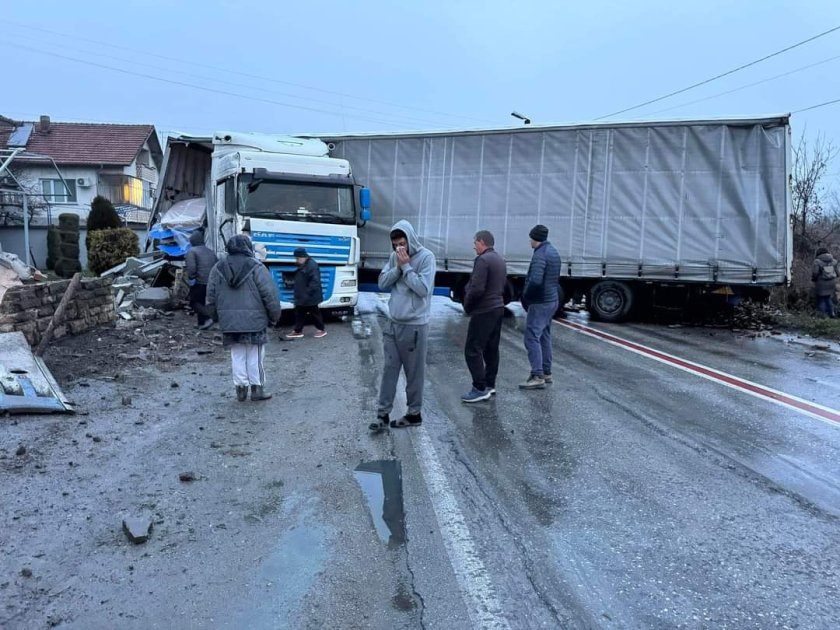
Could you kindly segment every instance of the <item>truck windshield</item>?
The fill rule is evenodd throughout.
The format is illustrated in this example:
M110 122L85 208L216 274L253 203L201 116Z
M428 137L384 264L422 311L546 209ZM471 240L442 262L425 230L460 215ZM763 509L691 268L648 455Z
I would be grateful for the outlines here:
M355 224L355 211L353 201L353 187L260 179L242 176L239 185L239 213L244 216L311 222Z

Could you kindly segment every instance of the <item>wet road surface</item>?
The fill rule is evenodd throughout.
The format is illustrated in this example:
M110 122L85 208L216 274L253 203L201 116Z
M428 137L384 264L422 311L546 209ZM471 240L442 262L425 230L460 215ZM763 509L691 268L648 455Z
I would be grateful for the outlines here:
M234 628L336 627L427 628L836 627L840 604L840 426L555 323L555 383L538 392L517 389L529 372L521 337L521 311L504 321L497 397L469 406L459 400L470 385L462 350L468 321L457 306L442 300L434 302L423 426L369 436L366 426L374 415L381 357L377 296L365 295L360 309L372 330L371 338L355 339L348 324L331 324L328 338L270 343L267 368L275 399L242 405L233 400L224 353L169 373L147 367L119 382L92 379L64 386L89 416L0 418L4 432L0 458L0 627L15 627ZM592 324L573 313L568 321L836 410L840 408L840 353L791 338L753 338L718 329ZM123 515L152 514L156 524L149 543L135 547L119 531ZM200 479L185 485L177 475L194 470ZM24 459L14 456L18 443L30 445ZM126 392L134 397L130 407L119 404Z

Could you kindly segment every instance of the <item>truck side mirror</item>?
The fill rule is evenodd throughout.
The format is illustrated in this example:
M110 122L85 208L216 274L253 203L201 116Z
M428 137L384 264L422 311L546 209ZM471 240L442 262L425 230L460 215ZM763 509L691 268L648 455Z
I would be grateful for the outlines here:
M361 188L359 191L359 204L361 209L360 218L364 223L371 219L370 204L370 189L366 188Z

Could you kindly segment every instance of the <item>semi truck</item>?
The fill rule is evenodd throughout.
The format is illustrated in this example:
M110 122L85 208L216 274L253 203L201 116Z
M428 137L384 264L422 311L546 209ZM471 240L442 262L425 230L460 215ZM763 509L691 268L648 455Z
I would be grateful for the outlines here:
M204 199L204 212L197 222L205 228L207 245L221 255L230 236L244 232L250 234L259 258L266 264L276 282L283 309L293 308L294 249L302 246L320 265L324 299L320 306L330 311L352 311L358 300L357 269L361 251L357 228L369 217L369 192L356 184L348 160L330 157L327 145L318 139L235 132L219 132L209 136L175 135L167 140L158 193L149 223L150 234L161 233L151 228L165 221L168 212L181 201Z
M396 220L408 219L437 258L436 291L461 302L474 260L473 235L482 228L494 232L497 250L507 259L511 295L520 294L531 256L528 233L533 224L545 224L563 262L558 282L565 298L580 298L595 318L615 323L649 307L681 307L700 295L715 295L730 299L766 297L769 287L788 283L792 260L791 200L790 192L791 150L789 114L760 118L591 124L425 133L356 134L321 136L332 156L351 165L356 179L370 189L374 201L373 218L362 230L358 274L363 288L375 288L376 278L391 252L389 232Z

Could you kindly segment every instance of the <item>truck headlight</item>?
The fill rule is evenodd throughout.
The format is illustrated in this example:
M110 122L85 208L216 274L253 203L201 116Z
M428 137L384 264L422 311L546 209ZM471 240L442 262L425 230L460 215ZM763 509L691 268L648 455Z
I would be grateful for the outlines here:
M346 279L348 280L343 280L341 283L341 287L354 287L358 284L356 279Z

